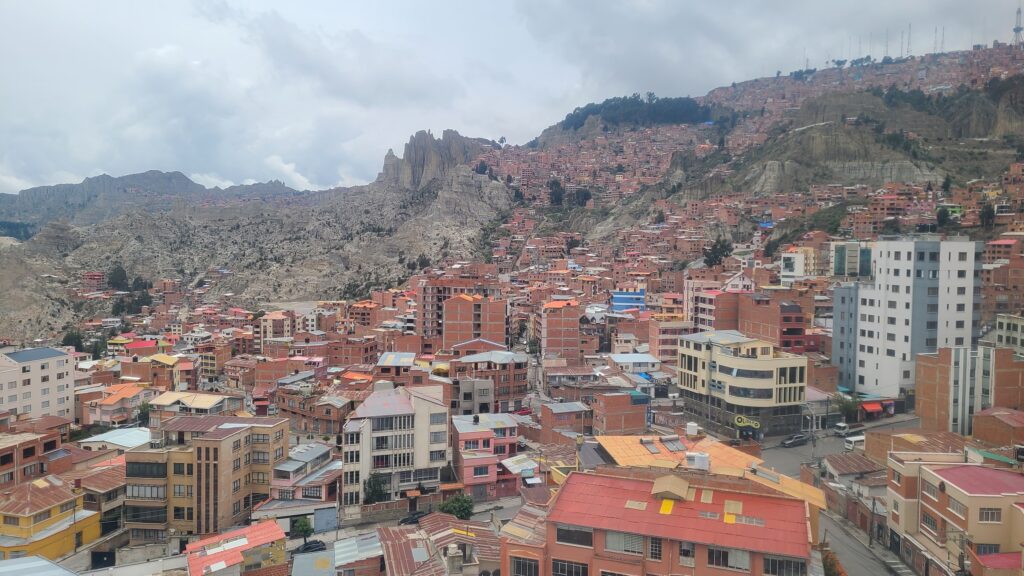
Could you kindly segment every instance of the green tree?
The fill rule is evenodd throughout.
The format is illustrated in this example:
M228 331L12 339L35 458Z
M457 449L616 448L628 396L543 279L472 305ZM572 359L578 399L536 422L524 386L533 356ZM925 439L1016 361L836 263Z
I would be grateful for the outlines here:
M379 473L373 473L364 482L364 504L372 504L385 501L389 499L385 489L385 480L383 475Z
M85 348L81 334L77 331L70 331L63 336L61 344L63 346L73 346L76 352L83 352Z
M152 283L138 276L133 279L131 286L131 291L136 292L143 291L147 290L152 287Z
M664 211L658 210L655 215L653 222L655 224L662 224L666 221L666 217Z
M581 207L585 207L587 203L592 197L592 193L588 190L590 189L582 188L577 190L575 194L575 204Z
M460 493L447 499L438 506L438 511L456 516L459 520L469 520L473 514L474 504L472 498L464 493Z
M290 533L292 537L303 537L303 543L306 544L309 536L313 534L313 528L305 516L301 516L292 523Z
M139 426L145 427L149 425L149 416L151 407L149 403L144 401L139 407L138 414L138 420Z
M952 182L950 175L947 174L944 178L941 187L944 193L948 195L950 193Z
M937 212L936 216L937 220L938 227L944 227L948 225L950 220L950 215L949 210L945 207L941 207Z
M482 159L475 169L476 173L482 175L488 173L488 166Z
M431 260L425 254L421 253L417 258L416 265L418 269L423 269L429 267L431 264Z
M548 183L550 202L552 206L562 206L563 204L565 192L563 187L560 181L556 179L552 179Z
M884 221L881 228L881 234L891 235L900 234L901 232L901 226L899 220L896 218L891 218Z
M528 354L534 355L540 353L540 341L536 338L531 338L527 344L527 350Z
M837 412L842 415L845 421L849 423L853 423L857 421L859 408L858 403L854 400L844 396L836 395L833 398L833 404Z
M992 205L986 202L981 208L979 218L982 226L987 229L992 229L995 223L996 217L995 211Z
M722 264L726 258L732 254L733 250L733 246L730 241L722 237L718 237L712 245L703 249L705 266L712 267Z
M119 264L115 264L107 276L107 281L110 288L121 291L128 291L130 287L128 281L127 274L124 268Z
M92 359L97 360L101 358L105 355L107 346L106 347L106 342L102 337L93 341L90 347L90 352L92 356Z

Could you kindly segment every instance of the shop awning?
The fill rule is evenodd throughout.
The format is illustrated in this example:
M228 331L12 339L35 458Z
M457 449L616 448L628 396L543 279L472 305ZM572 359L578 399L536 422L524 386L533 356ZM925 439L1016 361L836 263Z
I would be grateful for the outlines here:
M880 402L868 402L862 404L862 408L865 412L874 413L878 413L882 412L883 408Z

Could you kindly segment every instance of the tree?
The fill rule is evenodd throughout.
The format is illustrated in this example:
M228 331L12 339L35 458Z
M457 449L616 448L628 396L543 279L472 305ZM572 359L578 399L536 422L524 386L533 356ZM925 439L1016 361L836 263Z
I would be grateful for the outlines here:
M891 235L900 234L901 232L901 226L899 220L896 218L891 218L884 221L881 228L881 234Z
M138 292L147 290L152 287L152 283L143 279L137 275L132 282L130 290L134 292Z
M475 169L476 173L482 175L487 174L488 170L487 164L482 160L481 160Z
M950 215L949 210L945 207L941 207L938 211L936 217L938 226L943 227L947 226L950 220Z
M417 258L416 265L418 269L423 269L429 267L431 263L430 259L425 254L421 253Z
M527 350L528 354L534 355L540 353L540 341L536 338L531 338L527 344Z
M592 193L588 190L590 189L583 188L576 190L575 197L575 204L581 207L585 207L588 202L592 197Z
M710 247L705 247L703 251L705 266L712 267L722 264L726 258L732 254L733 246L730 241L722 237L718 237Z
M563 204L565 191L560 181L556 179L553 179L548 182L549 195L551 206L562 206Z
M151 407L149 403L144 401L139 407L138 414L138 420L139 426L148 426L149 422L149 416Z
M364 482L364 504L372 504L389 500L385 489L385 480L383 475L379 473L373 473Z
M653 222L655 224L662 224L666 221L666 217L664 211L658 210L655 215Z
M847 397L839 395L835 395L833 398L835 408L838 413L842 415L844 420L848 423L853 423L857 421L859 407L857 402Z
M944 193L948 195L950 193L952 182L951 177L947 174L944 178L941 187Z
M499 137L498 142L499 144L503 145L506 143L506 139L504 136L500 136L502 137Z
M305 516L301 516L292 523L290 534L293 537L303 537L303 543L306 544L309 536L313 534L313 528Z
M472 498L464 493L460 493L447 499L438 506L438 511L456 516L459 520L469 520L473 514L474 504Z
M129 291L129 285L126 270L119 264L115 264L108 275L107 280L109 287L115 290L124 291Z
M90 351L93 360L98 360L104 356L106 352L107 345L104 339L101 338L93 341L90 347Z
M986 229L992 229L995 223L996 217L995 211L992 205L986 202L981 208L979 217L981 225Z
M84 343L81 334L77 331L70 331L63 336L61 344L63 346L73 346L76 352L84 352Z

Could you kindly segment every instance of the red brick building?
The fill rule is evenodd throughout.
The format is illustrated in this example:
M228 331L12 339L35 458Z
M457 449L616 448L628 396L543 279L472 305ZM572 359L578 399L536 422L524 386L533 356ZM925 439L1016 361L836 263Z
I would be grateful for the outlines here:
M637 392L628 392L624 393L612 393L596 394L591 405L593 413L593 435L636 435L645 433L647 429L647 413L650 406L650 396Z
M443 301L443 319L442 350L450 350L457 344L476 339L482 339L498 343L507 343L508 326L507 301L494 299L477 294L459 294Z

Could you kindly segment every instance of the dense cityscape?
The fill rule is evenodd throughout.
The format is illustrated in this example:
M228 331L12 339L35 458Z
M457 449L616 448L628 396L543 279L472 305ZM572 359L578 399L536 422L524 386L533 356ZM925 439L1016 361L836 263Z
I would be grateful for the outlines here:
M0 256L10 272L47 286L45 296L23 286L4 293L72 320L27 322L7 308L0 315L0 574L207 576L653 576L1024 575L1024 47L1019 9L1014 39L916 56L847 59L721 87L695 98L638 93L580 107L527 144L418 133L400 158L389 150L380 177L360 194L409 193L399 212L424 242L353 264L351 254L324 259L356 279L309 299L239 290L248 265L190 257L146 266L105 252L70 258L98 228L146 220L145 206L87 223L30 216L33 201L72 204L74 189L24 191L0 207ZM294 191L277 184L208 197L199 209L224 214L264 203L275 211L314 207L334 191ZM259 271L274 287L299 273L297 260L258 248ZM455 237L424 226L419 213L455 212L460 219L484 205ZM173 201L174 193L140 184L115 191L154 205ZM399 235L364 208L368 225L347 237L352 242ZM273 243L240 226L252 244Z

